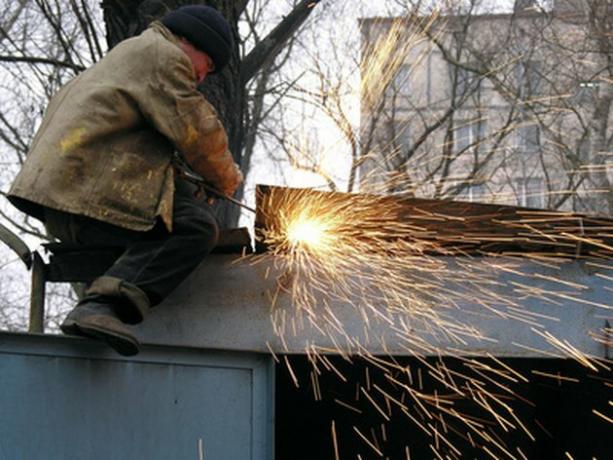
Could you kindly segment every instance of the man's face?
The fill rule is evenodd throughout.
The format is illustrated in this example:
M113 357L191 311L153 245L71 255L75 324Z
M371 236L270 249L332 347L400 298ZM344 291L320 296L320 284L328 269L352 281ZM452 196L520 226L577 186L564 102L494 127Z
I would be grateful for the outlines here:
M214 70L214 64L209 55L193 46L188 40L181 38L180 45L182 49L188 56L191 60L195 75L197 84L202 83L206 76L208 74Z

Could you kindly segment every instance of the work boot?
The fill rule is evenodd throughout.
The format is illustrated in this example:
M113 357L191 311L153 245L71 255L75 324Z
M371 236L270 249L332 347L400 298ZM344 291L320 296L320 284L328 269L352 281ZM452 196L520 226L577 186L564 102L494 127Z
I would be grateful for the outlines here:
M111 304L91 301L86 301L73 309L60 326L60 328L64 334L90 337L104 341L121 355L128 356L136 355L140 350L140 343L127 327L117 317Z

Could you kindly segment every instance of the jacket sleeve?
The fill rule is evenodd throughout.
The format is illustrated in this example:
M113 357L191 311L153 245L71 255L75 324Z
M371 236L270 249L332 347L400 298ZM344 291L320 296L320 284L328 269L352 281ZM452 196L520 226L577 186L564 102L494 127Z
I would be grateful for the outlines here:
M143 96L139 100L140 110L159 132L169 139L182 154L186 162L199 174L213 186L231 196L243 178L229 150L227 136L214 108L197 89L191 64L188 57L182 55L180 49L159 53L150 70L152 74L148 76Z

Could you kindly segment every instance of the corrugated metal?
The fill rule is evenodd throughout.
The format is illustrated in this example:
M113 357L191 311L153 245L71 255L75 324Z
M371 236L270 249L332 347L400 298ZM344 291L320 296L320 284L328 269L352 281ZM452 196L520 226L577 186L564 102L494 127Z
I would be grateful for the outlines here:
M261 354L220 352L176 347L148 347L135 358L125 359L103 346L86 340L53 336L0 333L0 460L69 459L199 459L214 460L273 459L273 368L270 358Z

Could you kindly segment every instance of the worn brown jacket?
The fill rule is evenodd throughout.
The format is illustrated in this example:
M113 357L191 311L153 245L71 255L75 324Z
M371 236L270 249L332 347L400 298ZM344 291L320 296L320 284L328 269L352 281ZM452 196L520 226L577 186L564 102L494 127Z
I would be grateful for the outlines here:
M129 229L143 231L152 228L159 215L171 231L172 225L172 204L174 188L172 160L174 149L178 150L190 166L214 186L223 191L233 191L240 177L237 168L227 147L227 137L214 109L197 90L191 61L179 47L177 38L160 23L155 23L138 37L124 41L108 53L102 60L70 82L51 100L26 160L9 193L9 199L23 211L42 218L42 206L87 216Z

